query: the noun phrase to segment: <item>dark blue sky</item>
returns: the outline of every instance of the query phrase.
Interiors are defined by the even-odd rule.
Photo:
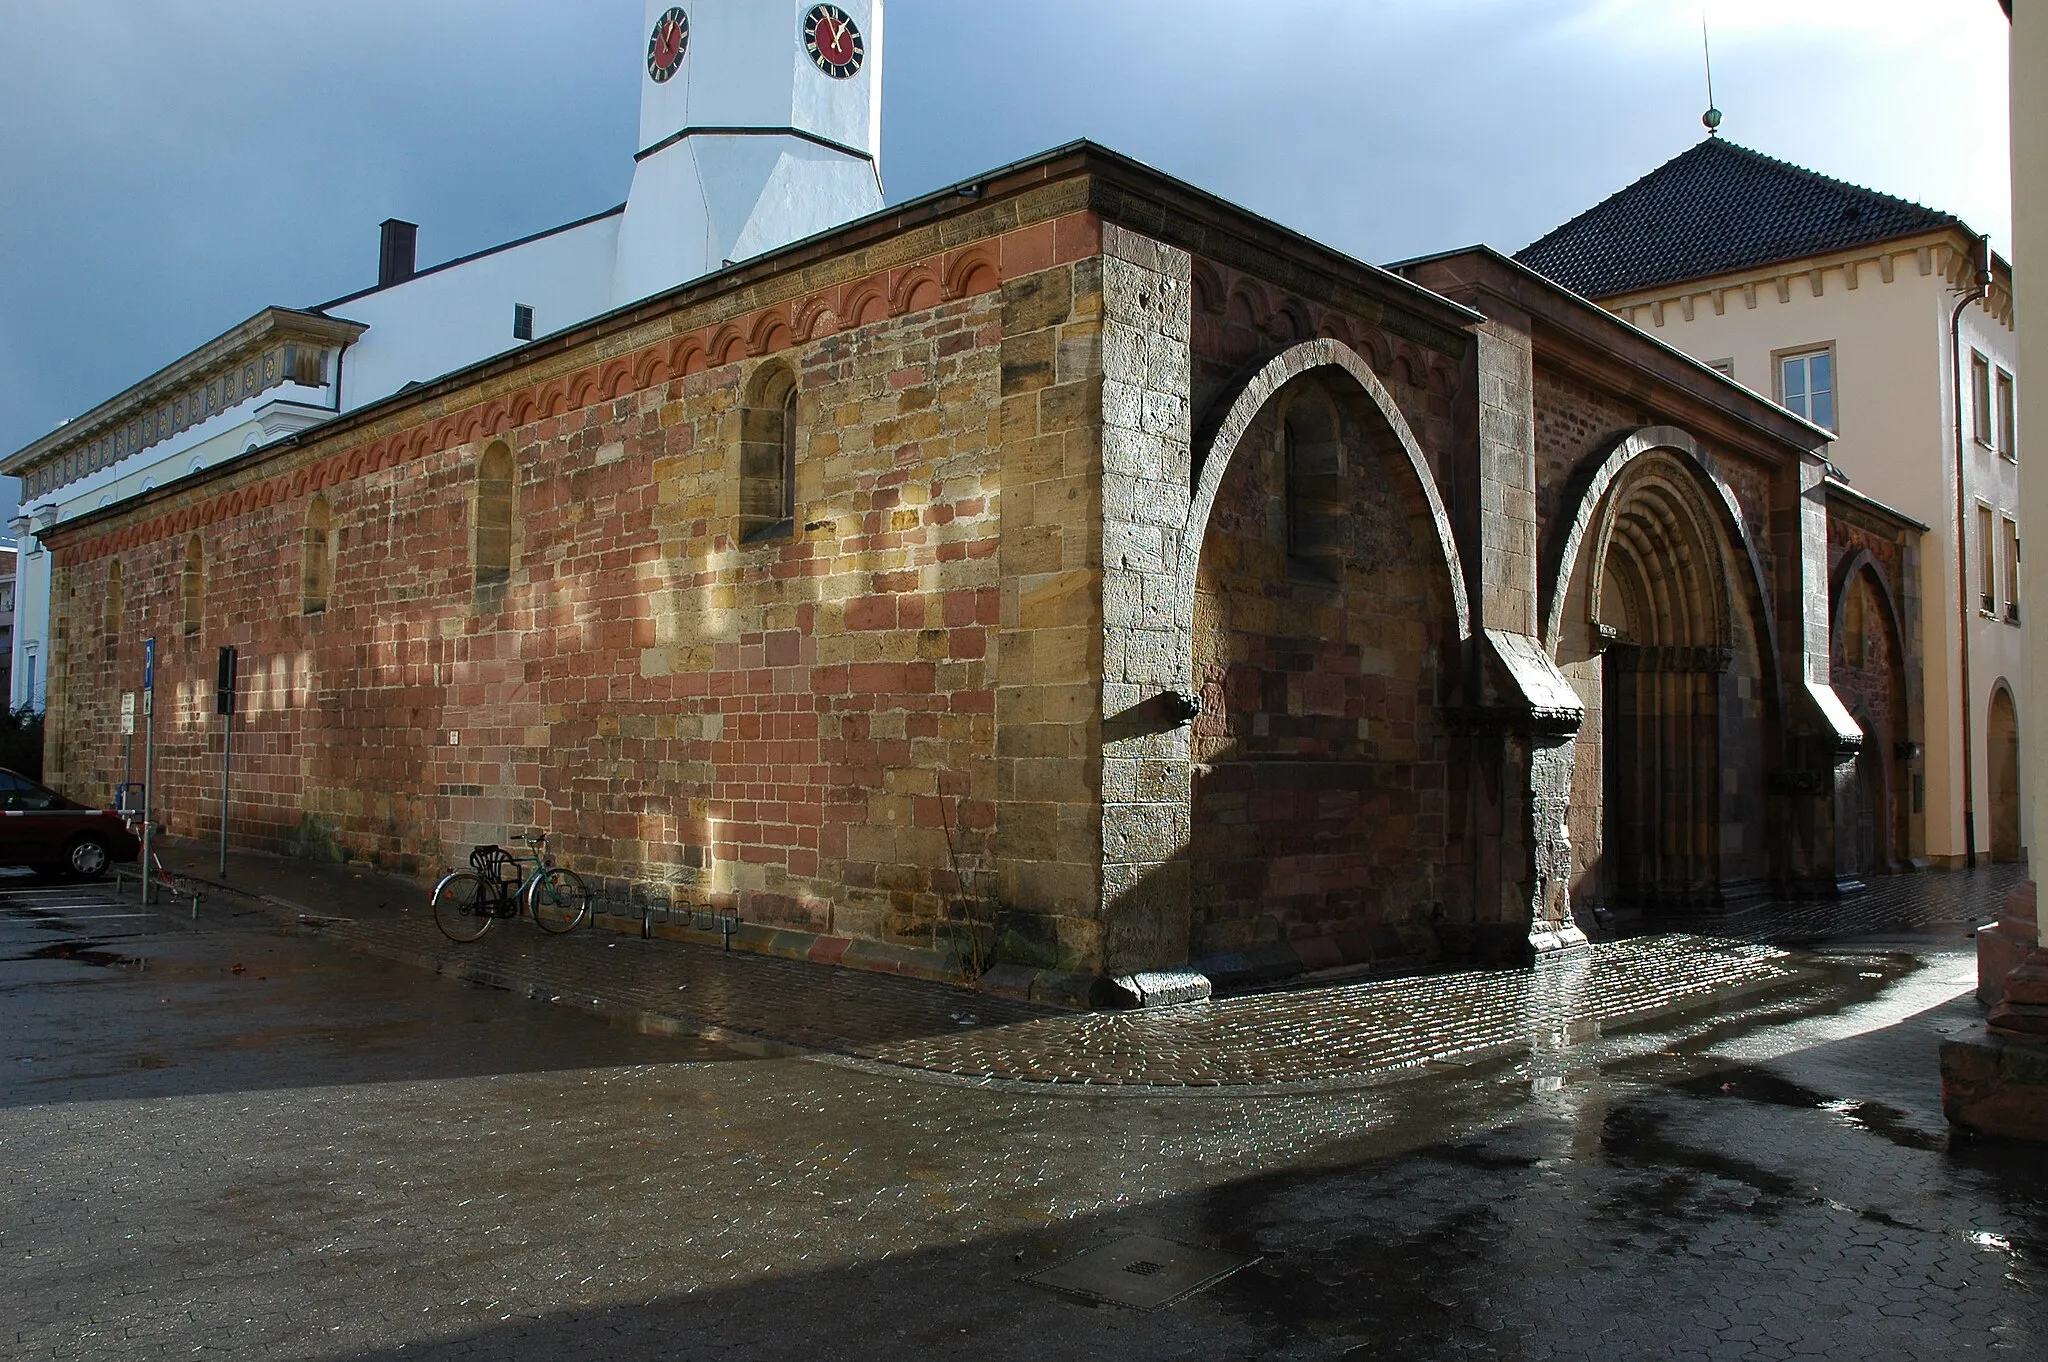
[[[446,259],[620,203],[629,183],[644,39],[641,0],[356,0],[320,6],[241,0],[3,0],[0,20],[0,454],[20,447],[269,304],[312,305],[373,281],[379,221],[392,215],[420,222],[422,263]],[[889,0],[884,170],[892,200],[905,198],[1083,135],[1093,138],[1375,262],[1481,241],[1512,250],[1691,145],[1704,104],[1696,4],[1675,0]],[[2004,20],[1991,0],[1712,0],[1717,99],[1734,141],[1957,213],[2005,242]]]

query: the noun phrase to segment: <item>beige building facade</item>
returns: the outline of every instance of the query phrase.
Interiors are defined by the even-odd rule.
[[[1860,493],[1927,525],[1916,592],[1924,654],[1924,730],[1898,739],[1925,860],[1956,867],[1972,859],[2019,860],[2025,843],[2019,729],[2026,698],[2020,546],[2021,383],[2011,272],[1962,222],[1711,139],[1523,252],[1526,262],[1557,275],[1652,335],[1837,434],[1829,455],[1840,478]],[[1666,213],[1712,186],[1778,231],[1760,234],[1754,222],[1722,224],[1706,199],[1678,231],[1753,235],[1718,254],[1690,242],[1672,247],[1668,270],[1625,260],[1602,281],[1601,260],[1583,251],[1591,227],[1625,222],[1622,201],[1651,199]],[[1959,434],[1963,456],[1959,516],[1956,449]],[[1629,272],[1662,276],[1629,286]],[[1785,255],[1811,243],[1834,248]]]

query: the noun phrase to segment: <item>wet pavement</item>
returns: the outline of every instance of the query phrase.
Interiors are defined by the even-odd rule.
[[[1338,1050],[1349,1033],[1415,1037],[1401,1062],[1207,1087],[976,1081],[878,1053],[950,1054],[1101,1019],[996,1012],[991,1000],[904,980],[845,979],[815,1013],[820,1047],[645,1033],[633,1007],[569,1009],[542,988],[481,987],[301,934],[289,908],[209,897],[196,924],[69,886],[0,885],[0,1358],[1083,1358],[2038,1357],[2048,1350],[2048,1179],[2040,1153],[1950,1145],[1939,1114],[1934,1048],[1941,1034],[1976,1024],[1965,924],[2011,877],[1982,873],[1891,882],[1867,902],[1730,938],[1636,936],[1565,970],[1378,981],[1235,999],[1213,1008],[1132,1018],[1130,1052],[1232,1053],[1210,1037],[1265,1027],[1274,1053]],[[1094,1305],[1020,1282],[1024,1274],[1134,1232],[1260,1258],[1254,1266],[1157,1313]],[[719,977],[734,1002],[692,1004],[702,1029],[805,1014],[809,968],[668,946],[688,993]],[[587,936],[544,941],[527,926],[500,948],[630,957],[641,944]],[[1443,1018],[1511,1015],[1511,1038],[1476,1049]],[[1664,961],[1665,983],[1636,986],[1617,968],[1623,960]]]

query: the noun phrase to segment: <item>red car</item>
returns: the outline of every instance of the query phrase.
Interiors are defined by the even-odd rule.
[[[139,842],[117,811],[85,807],[11,770],[0,768],[0,865],[29,867],[87,878],[98,878],[115,861],[135,861],[139,853]]]

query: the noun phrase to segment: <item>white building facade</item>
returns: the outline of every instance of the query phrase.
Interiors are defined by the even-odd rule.
[[[2026,693],[2021,601],[2019,364],[2011,268],[1959,219],[1710,139],[1528,247],[1519,257],[1674,347],[1836,434],[1830,459],[1852,489],[1928,526],[1917,588],[1926,719],[1913,802],[1924,822],[1927,859],[1938,866],[2023,858],[2025,814],[2019,735]]]
[[[418,383],[431,380],[883,208],[879,141],[884,0],[692,0],[647,0],[639,144],[627,203],[554,229],[428,268],[416,268],[413,224],[386,222],[377,285],[311,309],[269,308],[0,462],[0,471],[22,479],[21,510],[10,525],[20,548],[9,704],[42,708],[49,652],[49,564],[36,535],[68,519],[209,468]]]

